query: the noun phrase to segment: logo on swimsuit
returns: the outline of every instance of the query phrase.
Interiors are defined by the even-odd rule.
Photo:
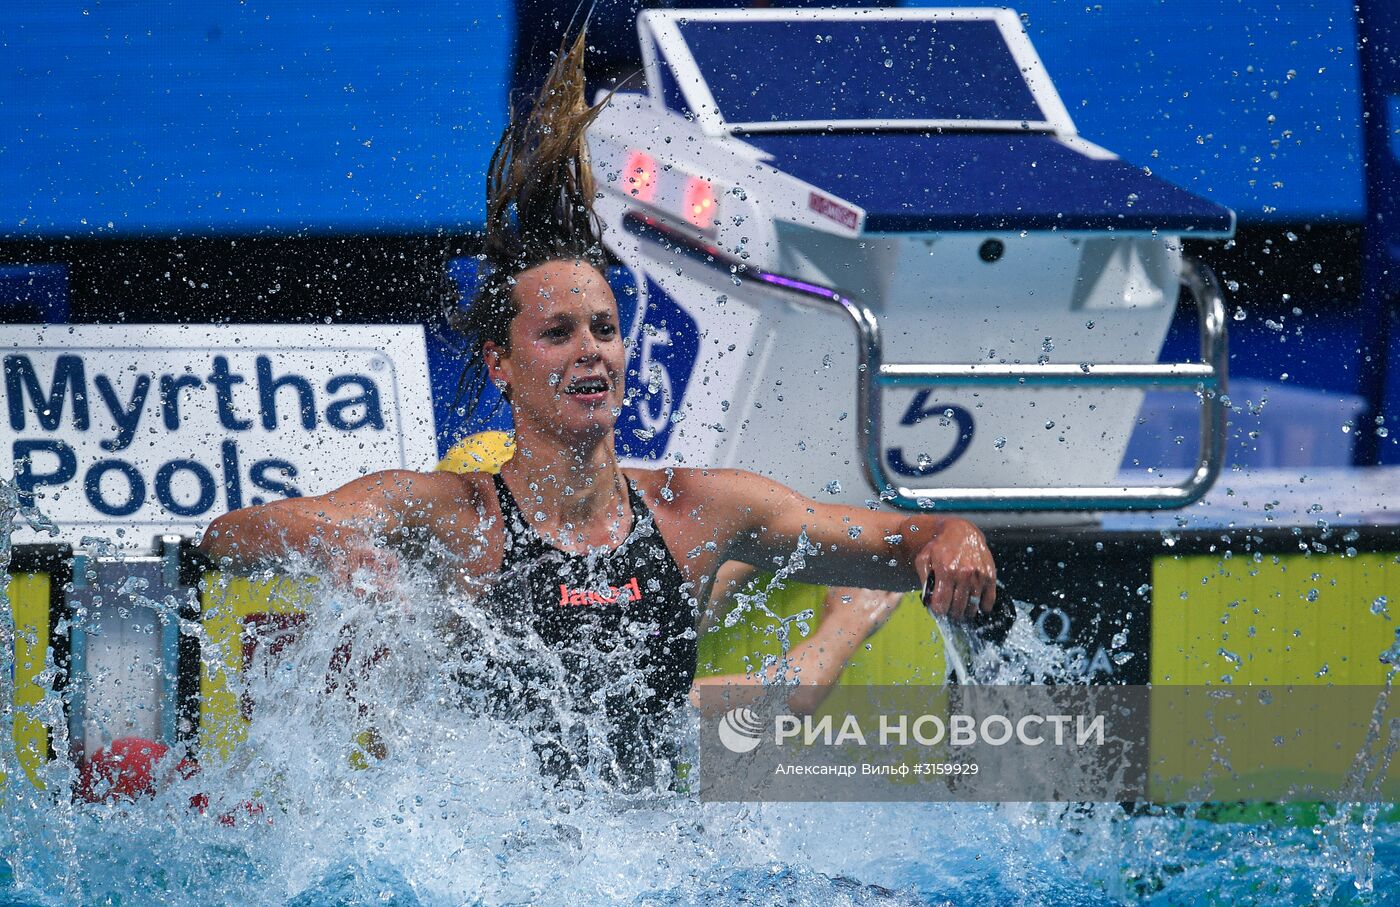
[[[763,724],[753,711],[745,707],[737,707],[726,712],[719,722],[717,728],[717,733],[722,744],[733,753],[743,754],[753,751],[761,741]]]
[[[617,602],[626,603],[636,603],[642,600],[638,579],[635,575],[621,586],[609,586],[607,593],[579,588],[571,589],[565,584],[560,584],[560,598],[559,605],[563,607],[608,604]],[[622,597],[625,591],[626,597]]]

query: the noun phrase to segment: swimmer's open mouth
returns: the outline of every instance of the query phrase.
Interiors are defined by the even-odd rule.
[[[566,393],[573,395],[587,395],[606,394],[610,388],[609,382],[605,378],[599,377],[591,377],[574,380],[566,388]]]

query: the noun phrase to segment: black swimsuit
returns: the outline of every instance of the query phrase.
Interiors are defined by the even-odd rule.
[[[634,526],[620,546],[584,554],[567,553],[548,544],[530,525],[499,474],[493,477],[502,515],[505,543],[499,579],[480,601],[511,636],[541,642],[544,650],[521,658],[496,659],[489,669],[509,673],[507,695],[492,695],[493,711],[524,723],[549,774],[568,776],[590,760],[588,738],[597,739],[599,730],[612,752],[611,766],[599,768],[607,776],[613,765],[632,780],[654,780],[657,765],[669,764],[675,752],[674,733],[667,724],[692,687],[697,661],[696,606],[689,586],[636,489],[627,483]],[[585,727],[599,717],[603,724]]]

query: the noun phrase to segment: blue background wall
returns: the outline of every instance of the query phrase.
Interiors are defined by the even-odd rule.
[[[461,230],[479,224],[486,157],[502,125],[513,25],[509,0],[284,3],[273,0],[211,0],[60,3],[11,0],[0,33],[0,236],[167,235],[301,230],[332,232]],[[1116,0],[1099,6],[1087,0],[1020,0],[1027,28],[1084,135],[1161,175],[1238,209],[1243,219],[1360,221],[1363,208],[1354,13],[1344,0],[1317,2]]]
[[[277,0],[145,0],[64,2],[10,1],[0,22],[0,236],[109,235],[284,231],[414,231],[468,227],[480,221],[485,165],[502,125],[513,24],[509,0],[440,0],[400,3],[347,0],[290,3]]]
[[[1082,135],[1163,177],[1236,209],[1242,220],[1361,220],[1363,209],[1359,83],[1355,13],[1346,0],[1073,0],[1009,0],[1008,5],[1020,12],[1028,32]]]

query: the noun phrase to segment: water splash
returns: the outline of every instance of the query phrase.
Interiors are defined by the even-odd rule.
[[[162,783],[154,795],[134,802],[75,803],[73,770],[64,758],[48,763],[42,791],[10,782],[0,809],[3,894],[14,903],[313,904],[720,904],[763,903],[883,905],[967,903],[1286,902],[1380,903],[1399,881],[1400,838],[1373,808],[1343,807],[1314,824],[1220,823],[1194,808],[1129,811],[1115,804],[702,804],[678,782],[637,790],[607,773],[607,729],[596,708],[565,696],[568,678],[555,654],[537,640],[502,634],[490,615],[411,573],[391,599],[313,599],[311,617],[294,642],[235,680],[234,691],[256,703],[246,737],[224,760],[207,755],[198,774],[176,772],[177,752],[158,768]],[[574,784],[542,775],[530,733],[467,702],[461,673],[489,674],[493,661],[534,663],[559,684],[551,713],[600,754]],[[1039,638],[1022,602],[1019,616],[994,660],[977,667],[990,682],[1070,682],[1082,673],[1082,658]],[[1397,744],[1394,728],[1376,729],[1381,762],[1366,762],[1359,785],[1388,765]],[[696,719],[686,712],[672,727],[683,762],[696,746]],[[788,626],[766,603],[773,586],[741,600],[740,607]],[[0,733],[0,765],[11,779],[22,776],[10,737]],[[8,530],[18,511],[9,489],[0,484],[0,529]],[[14,629],[6,606],[0,628],[10,654]],[[782,584],[806,555],[801,549],[772,583]],[[0,690],[10,702],[12,672],[0,669]],[[43,705],[47,719],[62,713],[56,694]],[[62,721],[56,721],[56,752],[67,752]],[[8,562],[9,532],[2,532],[0,558]],[[618,684],[638,681],[622,664]]]

